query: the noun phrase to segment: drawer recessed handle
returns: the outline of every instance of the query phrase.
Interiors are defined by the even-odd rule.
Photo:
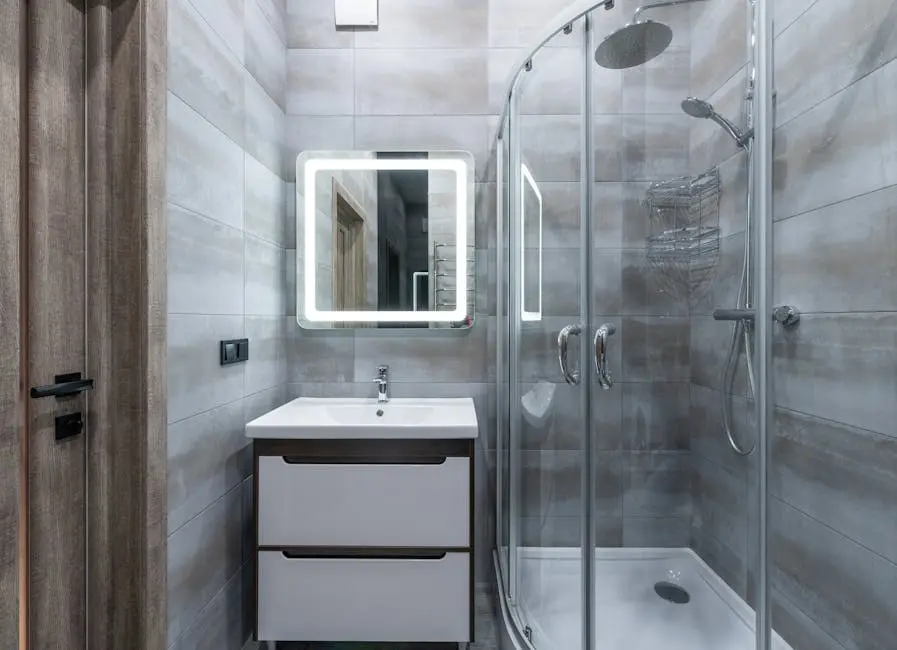
[[[418,465],[443,465],[447,460],[447,456],[418,457],[414,456],[372,457],[361,458],[317,456],[282,456],[284,462],[293,465]]]
[[[287,559],[318,559],[341,560],[349,559],[358,560],[426,560],[437,561],[445,558],[448,553],[439,551],[433,552],[415,552],[411,553],[401,550],[394,551],[378,550],[365,551],[361,550],[356,551],[336,550],[332,552],[304,552],[282,551],[282,555]]]

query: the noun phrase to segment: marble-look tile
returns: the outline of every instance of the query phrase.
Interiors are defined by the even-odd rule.
[[[621,255],[622,303],[622,313],[629,315],[645,315],[664,316],[687,315],[689,311],[688,299],[690,294],[687,270],[677,265],[657,262],[649,259],[644,251],[628,250]]]
[[[335,24],[334,3],[317,1],[301,0],[286,0],[287,10],[286,30],[287,34],[287,47],[292,48],[348,48],[354,45],[354,32],[337,30]]]
[[[725,469],[695,455],[692,459],[693,472],[692,479],[692,524],[696,531],[696,535],[713,537],[731,551],[732,555],[740,560],[737,566],[739,570],[746,570],[748,544],[748,486],[746,477],[732,474]]]
[[[747,30],[749,8],[747,3],[737,2],[712,2],[703,4],[698,10],[700,14],[696,17],[693,29],[693,34],[707,34],[708,38],[695,38],[691,50],[691,95],[703,98],[711,96],[734,74],[744,65],[748,57],[748,47]]]
[[[288,196],[285,183],[280,177],[250,155],[244,155],[244,180],[245,184],[244,201],[244,229],[247,233],[280,246],[290,247],[295,245],[295,240],[291,241],[287,234],[290,220],[287,205]]]
[[[286,41],[287,4],[287,0],[253,0],[258,3],[260,10],[276,33],[279,40],[285,47]]]
[[[727,161],[733,157],[747,158],[746,154],[729,135],[727,131],[711,120],[707,119],[691,119],[689,127],[690,137],[690,172],[695,175],[700,174]],[[717,112],[743,130],[746,123],[745,97],[746,91],[746,66],[735,74],[712,96],[704,98],[712,104]]]
[[[237,58],[242,65],[245,59],[244,6],[245,0],[189,0],[192,4]],[[170,15],[169,20],[173,19]]]
[[[596,166],[596,180],[654,181],[686,176],[689,170],[689,117],[681,113],[669,115],[627,115],[622,120],[622,138],[620,156],[622,177],[617,178],[603,178]]]
[[[690,271],[688,296],[691,314],[710,315],[716,308],[735,308],[743,274],[745,237],[743,232],[720,239],[719,249],[715,255],[707,257],[705,264],[693,266]],[[779,273],[776,277],[778,282]]]
[[[779,124],[787,123],[808,109],[897,57],[897,42],[890,27],[897,18],[897,7],[891,1],[861,3],[856,5],[826,2],[816,2],[788,29],[777,38],[775,43],[777,104],[776,119]],[[807,34],[812,34],[814,42],[826,45],[813,47],[808,44]]]
[[[519,99],[519,110],[521,115],[581,115],[583,109],[582,100],[583,56],[579,50],[572,48],[544,48],[534,56],[532,69],[524,72],[517,88]],[[520,49],[493,49],[488,50],[489,82],[489,110],[495,114],[501,113],[506,102],[511,72],[525,52]],[[607,97],[600,107],[602,112],[614,113],[619,112],[619,73],[609,75],[598,71],[595,92]],[[616,97],[616,106],[612,99]]]
[[[353,49],[290,49],[287,53],[287,69],[288,87],[286,99],[286,110],[289,115],[311,115],[334,116],[354,114],[355,82]]]
[[[241,338],[244,330],[242,316],[170,315],[168,321],[168,419],[171,423],[234,401],[243,396],[244,378],[244,368],[242,364],[220,366],[219,340]]]
[[[290,168],[293,163],[286,160],[286,148],[284,140],[285,114],[280,107],[248,72],[244,76],[244,91],[246,111],[244,125],[244,140],[246,152],[251,155],[281,177],[287,179],[294,173]]]
[[[359,150],[425,150],[429,151],[450,150],[463,150],[474,155],[477,180],[483,180],[487,165],[488,120],[485,116],[451,115],[388,116],[360,116],[355,118],[355,148]]]
[[[897,438],[882,435],[783,409],[776,409],[770,490],[788,503],[897,564],[897,520],[892,511],[897,493]]]
[[[214,596],[240,569],[243,550],[242,545],[242,521],[241,490],[237,486],[197,516],[173,533],[168,540],[168,638],[171,643],[188,630],[190,625]]]
[[[623,546],[627,548],[683,548],[689,546],[691,532],[689,518],[681,517],[624,517],[622,532]]]
[[[377,366],[385,363],[390,365],[392,383],[429,381],[446,382],[469,381],[480,382],[488,378],[488,370],[491,360],[485,356],[488,318],[482,318],[472,329],[461,332],[436,331],[432,333],[414,332],[412,337],[405,334],[376,334],[369,339],[363,331],[356,332],[354,371],[356,378],[373,377]]]
[[[776,327],[773,345],[773,365],[776,404],[790,409],[897,437],[897,403],[893,398],[897,390],[897,315],[880,313],[876,314],[804,315],[798,328],[786,331]]]
[[[775,225],[775,303],[787,302],[799,305],[804,312],[897,311],[897,258],[892,254],[897,246],[897,185],[885,189],[779,222]]]
[[[233,402],[174,423],[168,426],[168,527],[171,532],[175,531],[251,474],[252,462],[244,431],[243,400],[239,399]]]
[[[628,477],[625,481],[623,497],[623,509],[626,516],[641,517],[689,517],[691,513],[690,502],[690,490],[691,472],[689,452],[656,452],[631,452],[629,456],[630,464]]]
[[[689,336],[690,328],[688,319],[683,317],[636,317],[628,316],[623,318],[622,332],[618,334],[622,355],[622,369],[620,380],[649,382],[664,381],[688,381],[690,374]]]
[[[167,181],[168,201],[236,228],[242,228],[243,153],[239,146],[174,95],[168,92]]]
[[[252,633],[251,627],[243,612],[251,608],[250,597],[251,591],[246,589],[245,575],[251,571],[248,565],[239,569],[227,583],[209,602],[179,638],[174,641],[169,650],[243,650],[245,641]]]
[[[238,144],[242,143],[243,131],[243,87],[241,62],[209,24],[194,8],[188,0],[169,0],[168,36],[168,89]]]
[[[168,203],[168,312],[180,314],[242,314],[244,305],[242,292],[243,264],[243,235],[240,231]]]
[[[244,239],[245,314],[250,315],[284,316],[286,312],[285,283],[285,253],[282,248],[248,235]]]
[[[727,353],[733,337],[733,324],[715,321],[709,316],[692,316],[690,320],[690,343],[689,348],[691,381],[697,385],[716,390],[722,390],[722,376]],[[731,392],[738,395],[748,395],[749,385],[742,342],[741,351]]]
[[[785,598],[798,605],[829,634],[846,647],[868,650],[888,650],[897,634],[897,603],[893,597],[897,590],[897,566],[777,499],[773,499],[771,506],[771,543],[770,556],[774,561],[769,582]]]
[[[487,113],[488,101],[488,63],[485,49],[416,49],[411,56],[407,50],[355,50],[355,112],[359,115],[482,115]]]
[[[522,517],[543,518],[579,517],[582,499],[581,473],[584,469],[582,454],[574,451],[522,451],[521,456],[521,482],[520,505]]]
[[[843,650],[844,646],[829,635],[819,625],[797,606],[782,595],[777,589],[773,588],[771,593],[772,605],[771,619],[774,630],[794,649],[811,648],[815,650]],[[775,5],[780,7],[782,2]]]
[[[897,83],[897,65],[887,65],[858,81],[777,130],[775,142],[774,195],[775,218],[781,219],[897,183],[897,124],[880,118],[897,110],[897,97],[891,92]]]
[[[493,48],[506,48],[529,47],[534,39],[544,30],[547,24],[570,4],[565,0],[493,0],[488,3],[488,45]],[[580,45],[582,36],[582,22],[578,20],[571,35],[561,35],[554,38],[550,46],[575,48]]]
[[[477,0],[393,0],[380,4],[378,29],[368,31],[362,30],[355,33],[355,47],[359,49],[380,48],[483,48],[487,46],[488,3]]]
[[[692,383],[691,388],[690,411],[691,448],[695,457],[700,456],[735,475],[745,477],[752,467],[749,459],[734,453],[730,446],[723,427],[721,392]],[[740,396],[728,396],[734,427],[734,433],[744,448],[748,449],[753,446],[757,438],[753,403]]]
[[[297,329],[290,344],[290,380],[298,383],[339,382],[352,382],[355,377],[354,368],[355,346],[354,331],[314,332]],[[362,377],[367,377],[367,369]],[[345,396],[359,396],[353,394]]]
[[[287,356],[288,348],[287,343],[286,320],[281,316],[245,316],[245,336],[249,339],[251,353],[245,369],[245,389],[247,393],[255,393],[285,383],[287,379]]]
[[[654,382],[650,383],[628,383],[618,385],[622,394],[622,430],[625,435],[623,440],[625,448],[638,451],[669,450],[688,450],[690,445],[689,394],[689,384],[681,382],[675,383]]]
[[[520,138],[523,162],[527,165],[537,183],[550,182],[579,182],[580,178],[582,144],[581,135],[581,121],[579,117],[570,116],[529,115],[521,117]]]
[[[244,0],[245,54],[245,63],[246,69],[281,109],[286,107],[287,74],[286,69],[286,47],[260,5],[259,0]]]

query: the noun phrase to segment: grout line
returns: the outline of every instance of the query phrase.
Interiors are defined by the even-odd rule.
[[[886,557],[838,529],[806,512],[800,508],[784,499],[780,496],[772,493],[770,497],[781,504],[796,512],[801,514],[812,521],[827,529],[841,538],[850,542],[866,551],[872,555],[884,561],[893,567],[897,572],[897,562]]]

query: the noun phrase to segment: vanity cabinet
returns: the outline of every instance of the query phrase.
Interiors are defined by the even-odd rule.
[[[342,439],[255,439],[254,444],[254,556],[256,561],[255,636],[260,641],[473,642],[474,530],[474,439],[419,440],[407,439],[354,440]]]

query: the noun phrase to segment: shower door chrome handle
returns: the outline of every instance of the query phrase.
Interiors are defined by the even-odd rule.
[[[582,333],[582,325],[568,325],[561,330],[558,336],[558,360],[562,374],[567,384],[572,385],[577,385],[581,382],[581,377],[578,370],[569,371],[568,362],[568,340],[571,335],[578,336]]]
[[[598,382],[602,389],[606,390],[610,390],[614,384],[608,364],[607,355],[608,339],[616,333],[616,327],[612,324],[608,323],[601,326],[597,329],[594,341],[595,351],[595,365],[598,378]]]

